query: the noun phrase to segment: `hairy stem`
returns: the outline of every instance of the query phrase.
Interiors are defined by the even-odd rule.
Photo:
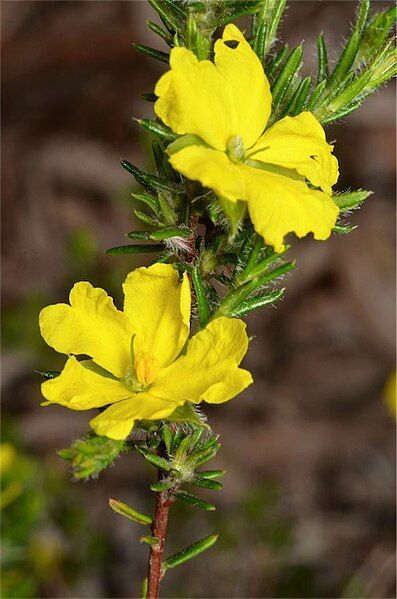
[[[150,547],[149,563],[148,568],[148,582],[147,599],[157,599],[159,595],[159,589],[162,576],[162,563],[167,527],[169,508],[172,502],[167,492],[161,492],[157,494],[154,520],[152,526],[152,535],[159,540],[158,544]]]

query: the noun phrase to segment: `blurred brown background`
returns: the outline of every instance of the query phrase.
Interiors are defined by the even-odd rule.
[[[157,19],[145,1],[2,1],[3,143],[3,439],[13,456],[8,476],[20,477],[5,512],[8,529],[4,531],[4,597],[136,597],[145,572],[147,549],[137,542],[142,530],[109,511],[107,497],[117,497],[147,512],[148,483],[153,475],[136,455],[127,455],[95,482],[71,484],[66,467],[54,453],[87,431],[87,415],[55,407],[40,409],[39,377],[33,370],[58,369],[64,360],[46,347],[38,333],[37,314],[44,305],[65,300],[73,281],[83,279],[104,287],[118,299],[123,276],[139,262],[134,258],[104,257],[103,249],[123,243],[123,234],[135,227],[130,196],[135,184],[119,165],[119,157],[149,167],[149,143],[130,117],[151,115],[151,105],[139,99],[139,94],[151,91],[164,66],[137,55],[130,44],[135,41],[162,46],[145,27],[145,19]],[[394,421],[385,399],[384,387],[394,368],[394,204],[395,118],[393,85],[389,85],[343,122],[328,129],[341,165],[340,190],[363,188],[376,192],[350,220],[359,227],[352,234],[317,243],[309,239],[293,244],[298,268],[288,277],[285,301],[249,319],[250,333],[256,335],[245,365],[254,372],[255,384],[244,396],[208,412],[213,428],[222,435],[223,444],[216,466],[226,468],[225,490],[213,498],[220,509],[213,515],[174,508],[167,551],[172,552],[210,532],[221,532],[218,547],[168,575],[163,587],[163,597],[357,597],[379,598],[394,597]],[[322,30],[335,59],[356,9],[356,2],[304,0],[291,2],[279,36],[293,45],[304,39],[307,70],[315,69],[315,35]],[[393,4],[375,1],[374,10]]]

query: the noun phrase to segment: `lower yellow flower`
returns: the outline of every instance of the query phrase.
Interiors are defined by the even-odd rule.
[[[231,24],[225,28],[222,39],[215,41],[214,62],[208,60],[198,61],[192,51],[182,47],[176,47],[171,50],[169,71],[162,76],[156,85],[155,94],[159,97],[154,106],[157,116],[177,134],[183,136],[168,147],[170,162],[175,170],[211,189],[220,197],[231,202],[245,201],[255,230],[279,253],[284,249],[283,241],[286,233],[295,232],[300,238],[312,232],[315,239],[324,240],[330,235],[338,214],[338,208],[332,199],[332,186],[338,179],[338,162],[332,154],[333,146],[327,143],[324,130],[313,114],[306,111],[295,117],[286,117],[265,130],[271,111],[272,98],[269,83],[258,58],[237,27]]]
[[[75,410],[108,407],[89,423],[96,433],[115,439],[123,439],[128,435],[137,420],[154,420],[170,417],[177,407],[188,401],[193,402],[222,403],[234,397],[252,382],[251,373],[238,367],[247,350],[248,340],[243,321],[221,317],[215,320],[187,342],[190,329],[190,284],[185,272],[181,283],[178,274],[172,265],[156,264],[148,268],[139,268],[129,274],[123,286],[125,298],[123,311],[119,311],[105,291],[86,282],[75,283],[70,295],[70,304],[57,304],[46,307],[40,312],[40,330],[45,341],[56,350],[70,356],[60,376],[42,383],[42,393],[46,400],[45,405],[56,403]],[[82,354],[91,358],[79,361],[75,356]]]

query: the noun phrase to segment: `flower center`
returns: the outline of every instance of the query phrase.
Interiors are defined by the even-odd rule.
[[[154,356],[149,353],[145,352],[139,352],[135,357],[134,363],[136,375],[139,382],[145,387],[152,383],[157,375],[160,368],[159,362]]]
[[[231,137],[228,141],[227,146],[227,150],[226,152],[231,161],[235,163],[238,163],[243,161],[245,155],[244,151],[244,147],[242,137],[237,135],[238,136]]]

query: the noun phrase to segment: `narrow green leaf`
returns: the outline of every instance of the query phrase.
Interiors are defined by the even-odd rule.
[[[196,428],[194,432],[190,435],[190,450],[194,449],[198,443],[203,433],[204,429],[201,427],[197,428]]]
[[[195,543],[181,551],[166,559],[163,564],[163,569],[165,570],[176,567],[195,557],[201,553],[207,550],[213,546],[216,542],[219,536],[220,535],[210,535]]]
[[[173,238],[174,237],[181,237],[186,238],[191,236],[191,231],[184,227],[169,227],[167,228],[161,229],[157,231],[150,233],[150,239],[160,241]]]
[[[335,68],[327,82],[327,87],[329,88],[333,87],[341,81],[347,74],[349,70],[353,63],[356,56],[359,44],[360,36],[359,32],[354,31],[348,41]]]
[[[177,491],[173,494],[177,499],[195,507],[202,509],[206,511],[215,511],[216,507],[212,504],[204,500],[184,491]]]
[[[349,211],[359,207],[373,192],[364,190],[356,190],[358,191],[348,192],[337,194],[332,197],[333,200],[339,208],[341,213]]]
[[[141,455],[149,462],[156,467],[167,472],[170,470],[170,465],[167,460],[150,452],[139,445],[136,445],[136,448]]]
[[[163,424],[161,431],[162,438],[166,447],[167,454],[170,454],[171,448],[172,438],[172,434],[171,430],[167,424]]]
[[[197,475],[194,478],[189,484],[202,488],[205,488],[211,490],[219,490],[223,489],[223,485],[217,481],[208,479]]]
[[[353,102],[342,108],[338,111],[332,112],[329,114],[325,113],[323,116],[323,113],[317,114],[315,111],[314,113],[318,119],[322,124],[325,124],[333,122],[346,116],[358,108],[359,108],[362,103],[362,99],[360,99]]]
[[[323,80],[322,82],[317,85],[312,94],[308,103],[307,104],[307,110],[311,111],[314,108],[321,97],[327,84],[327,80]]]
[[[308,96],[311,84],[311,78],[312,77],[308,76],[301,81],[298,87],[293,95],[291,100],[287,108],[282,114],[285,115],[295,116],[301,113],[304,104]]]
[[[170,7],[169,3],[163,0],[148,0],[149,4],[155,9],[163,21],[167,28],[171,31],[177,31],[181,24],[179,17],[172,9],[172,4]]]
[[[197,472],[198,475],[204,478],[210,479],[214,479],[223,477],[227,471],[223,470],[204,470],[202,471]]]
[[[385,42],[396,19],[397,7],[394,6],[387,10],[374,14],[364,31],[357,54],[354,65],[356,68],[363,63],[367,63],[371,61]]]
[[[282,47],[278,53],[276,55],[274,59],[265,69],[267,74],[269,78],[272,78],[273,76],[284,61],[288,53],[288,46],[286,43],[286,45]]]
[[[238,0],[234,3],[229,3],[225,12],[224,15],[219,18],[216,23],[218,27],[219,26],[225,25],[239,18],[240,17],[249,15],[254,13],[257,11],[260,4],[260,0]]]
[[[322,31],[317,40],[318,64],[318,72],[317,83],[319,83],[325,79],[327,79],[329,75],[328,61],[328,57],[327,50],[324,38]]]
[[[209,309],[205,290],[203,281],[198,266],[195,266],[192,271],[192,280],[195,292],[198,311],[199,319],[199,325],[201,329],[207,324],[209,317]]]
[[[366,25],[371,4],[371,0],[361,0],[358,10],[357,15],[355,30],[359,35],[361,37],[362,34]]]
[[[218,444],[196,453],[189,458],[189,463],[193,464],[195,468],[211,460],[217,453],[220,447],[220,444]]]
[[[144,55],[148,56],[155,59],[168,64],[169,62],[170,55],[158,50],[140,43],[135,43],[133,45],[137,51]]]
[[[146,213],[141,211],[137,209],[134,209],[134,213],[137,218],[146,224],[156,227],[160,224],[164,224],[165,223],[161,223],[158,219],[152,217]]]
[[[175,464],[176,462],[184,460],[187,454],[189,448],[190,442],[190,435],[185,435],[187,436],[183,437],[175,453],[174,457],[173,468],[175,468]]]
[[[156,23],[151,21],[147,21],[147,24],[150,30],[152,31],[164,40],[165,40],[168,45],[172,47],[172,36],[166,31]]]
[[[150,526],[152,523],[152,518],[137,511],[131,507],[124,503],[118,500],[114,499],[109,499],[109,505],[113,511],[129,519],[144,525]]]
[[[148,253],[153,253],[161,251],[162,248],[161,245],[151,245],[149,244],[145,245],[141,245],[135,244],[137,245],[127,245],[119,246],[107,249],[105,252],[108,255],[123,255],[127,254]]]
[[[143,128],[151,133],[155,134],[162,139],[168,141],[175,141],[178,137],[170,128],[154,120],[150,119],[140,119],[134,118],[135,121]]]
[[[257,29],[252,48],[257,55],[260,61],[263,62],[265,55],[266,31],[266,21],[262,20],[259,24]]]
[[[158,195],[158,200],[160,208],[165,224],[170,225],[174,225],[177,221],[177,216],[175,211],[166,198],[160,193]]]
[[[279,26],[286,4],[286,0],[275,0],[273,12],[271,19],[271,22],[269,30],[268,41],[268,45],[266,49],[266,53],[273,44],[276,39],[277,30]]]
[[[280,104],[289,86],[292,79],[296,74],[300,68],[302,59],[303,51],[302,46],[298,46],[292,51],[280,73],[276,79],[272,89],[273,106],[274,104],[276,106]]]
[[[175,486],[175,482],[174,478],[169,480],[163,480],[155,482],[150,485],[151,490],[155,492],[163,492],[168,490]]]
[[[157,199],[155,197],[145,193],[142,193],[138,194],[132,193],[131,196],[135,199],[145,204],[150,207],[156,216],[157,216],[160,209],[159,206]]]
[[[161,189],[172,192],[177,193],[184,192],[180,185],[161,179],[154,175],[145,172],[133,165],[129,162],[125,160],[121,160],[121,166],[135,178],[137,182],[146,187],[156,190]]]
[[[243,302],[230,312],[230,317],[240,317],[248,315],[252,311],[262,308],[279,300],[284,295],[285,287],[269,294],[255,296],[254,298],[247,300]]]

